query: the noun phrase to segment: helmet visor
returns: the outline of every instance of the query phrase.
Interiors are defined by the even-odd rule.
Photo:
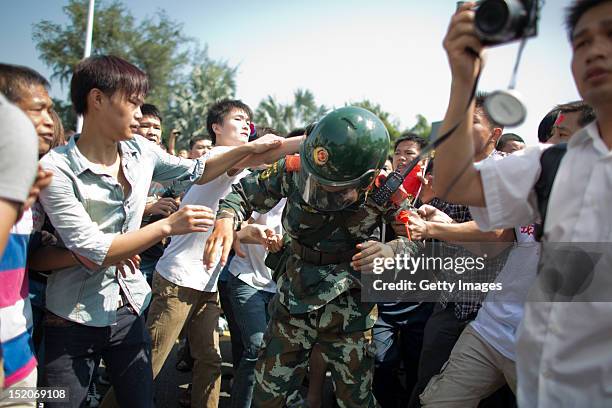
[[[355,180],[351,183],[334,183],[334,185],[324,184],[317,178],[302,168],[299,174],[299,185],[303,199],[308,205],[321,211],[338,211],[344,209],[358,201],[364,188],[364,179]]]

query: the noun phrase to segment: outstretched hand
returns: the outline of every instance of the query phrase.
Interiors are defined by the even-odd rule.
[[[271,134],[267,134],[249,143],[253,150],[253,153],[257,154],[266,152],[267,151],[281,146],[284,138]]]
[[[472,83],[477,76],[483,56],[483,45],[476,32],[474,23],[475,19],[474,2],[466,2],[459,7],[453,16],[449,25],[443,44],[446,51],[453,78]]]
[[[163,197],[158,199],[155,203],[153,203],[145,209],[145,213],[153,215],[158,215],[166,217],[173,213],[177,211],[179,207],[179,200],[174,198],[168,197]]]
[[[453,219],[445,213],[434,207],[430,205],[424,204],[417,211],[419,216],[423,219],[430,222],[447,223],[454,223]]]
[[[244,257],[245,255],[240,249],[239,240],[235,235],[233,228],[233,218],[222,218],[216,220],[214,224],[214,230],[207,240],[205,245],[203,257],[204,264],[208,268],[213,268],[219,258],[222,266],[226,265],[230,250],[232,249],[232,245],[235,241],[234,250],[238,256]]]
[[[158,222],[165,222],[168,230],[168,235],[181,235],[193,232],[207,232],[210,226],[212,226],[215,218],[215,215],[209,207],[198,205],[187,205]]]

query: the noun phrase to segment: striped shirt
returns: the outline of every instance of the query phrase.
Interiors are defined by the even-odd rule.
[[[26,267],[27,248],[33,226],[32,211],[28,210],[18,222],[12,228],[6,248],[0,262],[0,341],[3,357],[3,363],[5,378],[4,387],[8,387],[26,378],[37,365],[31,336],[32,326],[32,313],[28,293],[28,283]]]

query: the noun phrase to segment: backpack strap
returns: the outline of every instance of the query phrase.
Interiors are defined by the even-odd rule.
[[[545,150],[542,154],[540,159],[541,169],[540,175],[534,187],[537,198],[537,204],[541,219],[541,223],[536,225],[535,237],[537,241],[541,241],[544,229],[549,199],[552,187],[561,162],[567,150],[567,143],[561,143],[553,146]]]

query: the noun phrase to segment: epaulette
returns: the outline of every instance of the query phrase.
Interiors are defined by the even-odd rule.
[[[300,157],[298,153],[293,155],[287,155],[285,158],[285,165],[287,172],[296,172],[300,171],[301,165]]]

